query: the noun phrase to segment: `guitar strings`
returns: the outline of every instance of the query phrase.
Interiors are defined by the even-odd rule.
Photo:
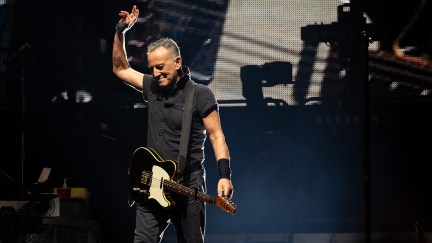
[[[144,174],[145,178],[151,178],[151,180],[156,182],[160,184],[162,181],[162,187],[164,184],[163,182],[166,182],[166,185],[170,188],[175,189],[173,190],[178,190],[179,193],[182,192],[192,196],[195,195],[195,189],[186,187],[175,182],[171,180],[165,179],[164,178],[160,179],[155,177],[154,178],[152,173],[147,171],[143,171],[143,176]],[[205,201],[213,202],[214,200],[215,199],[211,196],[206,194],[199,191],[198,190],[198,195],[205,198],[207,200]]]

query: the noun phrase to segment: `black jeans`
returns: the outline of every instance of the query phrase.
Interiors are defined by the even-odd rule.
[[[156,243],[161,241],[164,233],[170,222],[174,225],[177,241],[179,243],[200,243],[204,242],[206,217],[205,214],[205,204],[202,202],[193,198],[180,195],[174,193],[170,193],[172,199],[175,201],[176,205],[170,209],[166,209],[160,206],[157,201],[151,199],[145,202],[139,203],[136,208],[136,221],[134,243]],[[189,178],[180,178],[180,182],[185,185],[196,188],[200,191],[205,192],[205,171],[201,170],[191,173]]]

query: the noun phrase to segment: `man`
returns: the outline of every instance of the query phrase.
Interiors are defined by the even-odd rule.
[[[185,103],[184,87],[189,82],[193,82],[190,78],[189,69],[182,65],[182,59],[176,42],[169,38],[163,38],[150,44],[147,49],[147,60],[151,75],[141,73],[131,68],[127,60],[124,44],[124,33],[131,28],[138,18],[139,11],[134,5],[131,12],[120,11],[119,15],[121,18],[116,27],[112,52],[113,72],[124,82],[142,93],[144,98],[148,103],[148,130],[147,147],[151,147],[165,160],[178,160],[182,125],[182,120]],[[195,91],[193,114],[188,154],[190,158],[185,169],[178,178],[179,182],[186,186],[193,187],[202,192],[206,192],[204,163],[204,144],[207,134],[210,139],[219,168],[220,179],[217,186],[217,195],[232,198],[233,188],[231,181],[230,156],[221,127],[217,101],[209,88],[203,85],[197,84]],[[171,197],[176,203],[173,209],[165,209],[152,199],[139,202],[137,206],[135,234],[134,242],[160,242],[164,231],[171,221],[174,225],[178,242],[203,242],[205,233],[205,205],[201,201],[171,193]]]

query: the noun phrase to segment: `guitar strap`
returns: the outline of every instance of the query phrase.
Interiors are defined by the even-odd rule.
[[[187,153],[191,126],[192,122],[193,103],[196,84],[193,80],[190,80],[186,83],[184,92],[185,96],[185,105],[182,122],[182,128],[180,144],[178,163],[177,171],[178,175],[181,175],[185,168],[187,160]]]

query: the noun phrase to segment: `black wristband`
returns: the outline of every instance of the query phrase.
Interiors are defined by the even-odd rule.
[[[123,22],[119,21],[116,25],[115,28],[116,32],[124,34],[124,33],[130,29],[130,25],[125,22]]]
[[[219,177],[221,178],[225,178],[231,180],[231,175],[230,160],[228,159],[222,158],[217,161],[217,163],[219,170]]]

